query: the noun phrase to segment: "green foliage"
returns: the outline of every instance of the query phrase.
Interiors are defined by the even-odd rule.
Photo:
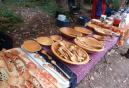
[[[5,31],[12,30],[17,28],[19,23],[22,23],[22,17],[19,15],[15,13],[11,10],[7,9],[8,8],[23,7],[34,8],[38,8],[44,11],[45,12],[46,12],[50,15],[56,14],[54,13],[57,11],[61,11],[62,9],[56,2],[55,0],[6,0],[2,1],[2,4],[0,4],[0,31]]]
[[[13,5],[11,6],[18,6],[19,8],[19,6],[23,7],[34,8],[38,8],[46,12],[50,15],[56,14],[54,13],[57,11],[61,11],[62,9],[56,2],[55,0],[4,0],[4,4],[9,6]]]
[[[117,10],[119,9],[120,5],[120,0],[113,0],[113,8]]]
[[[57,11],[61,11],[62,9],[62,7],[61,7],[57,4],[55,0],[46,0],[41,4],[40,8],[44,11],[51,15],[52,15]]]
[[[4,8],[0,9],[0,31],[5,31],[14,29],[14,26],[15,28],[18,23],[22,23],[22,19],[21,16],[17,14],[10,10],[8,10]]]
[[[6,9],[2,10],[4,9],[0,10],[0,17],[4,17],[8,19],[11,23],[15,23],[23,21],[22,20],[20,15],[19,17],[19,15],[14,13],[14,12],[10,10],[4,10]]]
[[[13,7],[13,5],[25,7],[34,7],[38,5],[40,3],[38,2],[42,0],[4,0],[4,4],[7,5],[12,5]]]

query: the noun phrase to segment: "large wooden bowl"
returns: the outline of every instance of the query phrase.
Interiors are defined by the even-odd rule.
[[[75,30],[81,33],[86,34],[91,34],[94,33],[90,30],[83,27],[74,27]]]
[[[82,36],[82,33],[79,32],[71,28],[67,27],[62,27],[61,29],[60,27],[60,32],[70,37],[74,38],[78,36]]]
[[[77,47],[81,49],[82,52],[84,52],[87,58],[85,58],[85,60],[81,62],[73,62],[62,57],[61,56],[58,51],[58,50],[60,46],[59,42],[56,42],[52,44],[51,49],[54,54],[62,61],[69,64],[78,65],[87,64],[90,60],[89,56],[86,51],[81,48],[78,46]],[[71,42],[71,44],[72,44],[72,43]],[[74,45],[75,45],[75,44],[74,43]]]
[[[90,53],[99,52],[104,50],[104,46],[102,42],[99,41],[94,38],[90,37],[77,37],[79,38],[75,38],[74,41],[76,44],[84,49],[88,52]],[[86,42],[82,44],[82,41],[84,41]]]

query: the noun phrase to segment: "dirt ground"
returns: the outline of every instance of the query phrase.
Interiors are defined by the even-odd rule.
[[[7,31],[8,34],[13,38],[14,42],[14,46],[20,46],[23,42],[24,40],[29,39],[35,38],[39,36],[41,36],[53,34],[57,34],[59,33],[58,29],[59,29],[56,25],[55,27],[55,22],[54,17],[51,17],[37,9],[23,8],[22,7],[14,9],[15,12],[22,15],[24,22],[21,26],[21,27],[16,29],[16,30],[11,31]]]
[[[120,54],[121,53],[125,53],[129,47],[128,45],[125,45],[125,46],[118,48],[116,47],[106,54],[102,61],[97,64],[86,77],[82,80],[80,84],[78,84],[77,88],[129,88],[129,58],[122,57]],[[9,30],[8,33],[8,34],[13,37],[14,42],[14,46],[16,47],[21,45],[24,40],[29,39],[36,38],[34,37],[46,35],[55,34],[59,33],[59,28],[55,26],[55,22],[53,18],[53,17],[48,16],[48,15],[43,13],[38,10],[28,9],[22,8],[18,8],[14,10],[16,11],[14,12],[19,13],[24,17],[24,20],[25,24],[20,28],[16,30],[10,32]]]
[[[97,64],[95,68],[94,67],[90,73],[89,73],[87,77],[84,78],[78,86],[78,88],[129,88],[129,73],[128,75],[129,69],[129,58],[122,57],[120,54],[121,53],[125,53],[129,47],[128,45],[123,46],[125,47],[115,48],[113,49],[108,53],[107,54],[103,59],[102,61]]]

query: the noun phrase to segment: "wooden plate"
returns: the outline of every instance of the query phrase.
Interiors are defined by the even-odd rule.
[[[105,36],[98,35],[94,34],[93,37],[94,38],[100,41],[104,41],[105,40]]]
[[[90,53],[103,51],[104,50],[104,46],[103,46],[102,42],[99,41],[91,37],[77,37],[79,38],[75,38],[74,41],[77,45],[81,47]],[[82,42],[85,41],[84,43]]]
[[[97,19],[92,19],[91,22],[96,22],[101,23],[101,21]]]
[[[86,51],[81,48],[79,46],[75,46],[78,47],[84,54],[85,52],[86,57],[84,61],[80,62],[75,62],[68,60],[64,58],[60,55],[58,50],[60,46],[59,42],[56,42],[52,44],[51,49],[54,54],[61,60],[66,63],[76,65],[80,65],[88,63],[90,60],[89,56]],[[75,44],[70,43],[70,44],[75,45]]]
[[[85,25],[87,26],[94,29],[94,28],[99,27],[97,25],[93,24],[90,22],[89,22]]]
[[[112,35],[112,31],[101,27],[95,27],[94,30],[98,33],[104,35]]]
[[[94,33],[90,30],[83,27],[74,27],[75,30],[81,33],[86,34],[91,34]]]
[[[62,39],[62,37],[58,35],[51,35],[50,37],[52,40],[58,42],[56,41],[61,41]]]
[[[42,47],[35,41],[33,40],[27,40],[23,42],[22,49],[23,47],[26,51],[31,52],[35,52],[40,51]]]
[[[48,46],[52,45],[53,41],[51,38],[47,37],[39,37],[35,39],[39,44],[43,45]]]
[[[73,37],[74,38],[78,36],[82,36],[82,33],[78,32],[75,30],[71,28],[67,27],[62,27],[61,29],[60,27],[60,32],[61,32],[66,35],[70,37]]]

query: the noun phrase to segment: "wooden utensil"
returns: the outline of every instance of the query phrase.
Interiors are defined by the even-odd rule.
[[[48,55],[46,51],[42,50],[41,54],[42,53],[45,54],[48,58],[50,62],[58,68],[68,79],[72,78],[66,73],[58,66],[54,60],[51,59],[53,58],[49,55]]]
[[[86,51],[75,45],[77,47],[83,52],[86,56],[85,60],[81,62],[75,62],[71,61],[68,59],[63,58],[58,52],[59,46],[60,48],[60,43],[58,42],[56,42],[52,44],[51,49],[54,54],[61,60],[65,62],[70,64],[79,65],[88,63],[90,59],[89,56]]]

